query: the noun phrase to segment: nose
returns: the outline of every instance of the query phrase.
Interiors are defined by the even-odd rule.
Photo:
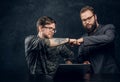
[[[89,24],[90,21],[88,20],[86,20],[86,24]]]
[[[54,30],[50,30],[50,32],[53,36],[54,32],[55,34]]]
[[[54,30],[52,29],[51,28],[50,32],[54,33]]]

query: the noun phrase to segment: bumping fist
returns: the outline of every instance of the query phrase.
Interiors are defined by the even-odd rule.
[[[69,39],[68,43],[73,46],[74,45],[79,45],[83,42],[83,38],[78,38],[80,39]]]
[[[68,43],[73,46],[74,45],[76,45],[77,41],[76,39],[69,39],[69,42]]]
[[[83,43],[83,38],[79,38],[78,40],[77,38],[76,45],[81,45],[79,44]]]
[[[78,40],[74,39],[69,39],[69,43],[76,44],[76,41]]]

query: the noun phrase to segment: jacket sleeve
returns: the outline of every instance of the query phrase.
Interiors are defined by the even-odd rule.
[[[109,43],[113,41],[115,37],[115,27],[112,25],[110,24],[103,27],[104,31],[103,29],[104,33],[105,34],[100,35],[96,35],[83,37],[84,43],[83,41],[84,46],[93,46],[104,45]]]
[[[34,36],[30,36],[26,38],[25,41],[25,49],[26,51],[31,50],[40,50],[42,47],[49,46],[50,43],[48,39],[41,39],[38,37]]]
[[[70,48],[69,50],[67,46],[63,45],[61,45],[60,49],[60,53],[63,58],[65,58],[65,61],[69,60],[72,61],[74,60],[74,54],[72,50],[71,52]]]
[[[77,62],[79,63],[83,63],[85,60],[89,60],[87,58],[88,55],[84,55],[87,54],[87,50],[85,51],[82,43],[79,47],[78,52]]]

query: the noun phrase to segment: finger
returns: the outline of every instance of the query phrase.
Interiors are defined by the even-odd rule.
[[[77,45],[80,45],[80,42],[77,42]]]

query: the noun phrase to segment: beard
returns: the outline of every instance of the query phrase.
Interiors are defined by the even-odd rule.
[[[95,21],[93,25],[91,25],[91,28],[88,24],[85,28],[85,30],[86,30],[88,34],[93,33],[97,26],[96,22]]]
[[[49,38],[47,39],[53,38],[53,35],[44,35],[44,38]]]

